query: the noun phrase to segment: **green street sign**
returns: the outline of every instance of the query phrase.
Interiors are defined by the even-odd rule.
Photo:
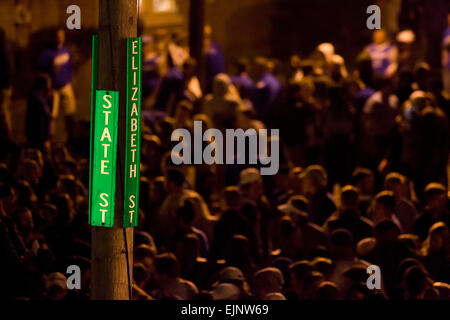
[[[114,223],[114,217],[116,170],[117,140],[118,111],[119,105],[119,91],[97,90],[95,100],[94,121],[91,125],[93,134],[91,138],[92,148],[91,177],[90,192],[90,201],[89,221],[90,225],[95,226],[112,227]]]
[[[127,70],[126,123],[125,171],[124,208],[123,227],[136,227],[138,221],[139,200],[140,166],[141,125],[141,91],[142,69],[142,42],[140,37],[127,38]]]

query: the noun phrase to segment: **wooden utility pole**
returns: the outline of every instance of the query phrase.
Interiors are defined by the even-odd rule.
[[[126,37],[137,37],[137,0],[99,0],[99,20],[98,89],[119,91],[119,108],[117,140],[117,167],[114,228],[92,227],[91,294],[91,299],[112,300],[125,300],[130,299],[129,286],[132,286],[133,246],[133,228],[126,228],[126,241],[123,226],[123,209],[124,171],[126,123],[126,56],[127,50]],[[127,259],[125,242],[128,247],[128,264]]]

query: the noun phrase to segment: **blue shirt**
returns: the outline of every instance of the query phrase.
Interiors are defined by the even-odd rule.
[[[241,95],[241,98],[245,98],[247,97],[251,99],[255,88],[255,86],[254,82],[248,75],[244,74],[240,74],[242,75],[238,75],[231,77],[232,84],[236,86],[239,91]]]
[[[445,39],[448,37],[450,37],[450,26],[448,26],[444,31],[442,38],[442,46],[443,50],[445,46]],[[448,58],[445,66],[446,68],[450,69],[450,58]]]
[[[394,55],[394,51],[396,50],[395,46],[391,44],[385,44],[377,45],[373,43],[367,47],[367,52],[368,50],[372,63],[372,67],[375,73],[383,76],[387,76],[387,72],[390,65],[394,63],[393,59]]]
[[[255,107],[259,110],[261,116],[264,118],[269,110],[275,102],[279,94],[281,89],[281,85],[278,79],[271,73],[267,72],[262,76],[261,80],[257,83],[255,91],[255,97],[253,103]]]
[[[70,52],[66,46],[61,46],[63,47],[57,49],[53,48],[49,48],[44,50],[41,55],[38,61],[38,67],[49,74],[52,80],[52,84],[54,88],[58,89],[71,82],[73,77],[72,63],[71,59]]]
[[[221,46],[215,42],[211,42],[211,45],[207,48],[206,53],[206,78],[207,92],[211,92],[213,79],[217,74],[225,72],[225,60],[223,52]]]

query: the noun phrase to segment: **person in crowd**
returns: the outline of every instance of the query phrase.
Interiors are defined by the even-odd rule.
[[[450,12],[447,16],[447,27],[444,32],[442,38],[442,57],[441,61],[442,65],[442,73],[443,85],[444,89],[447,94],[450,94]]]
[[[448,226],[443,222],[436,222],[430,227],[427,238],[423,243],[421,250],[421,253],[423,264],[433,280],[448,283],[450,280],[450,268],[449,233]]]
[[[7,140],[11,138],[12,130],[11,114],[10,110],[10,106],[12,91],[12,83],[14,71],[14,67],[12,54],[10,46],[7,40],[6,35],[4,29],[0,28],[0,140]]]
[[[359,209],[359,198],[358,189],[350,185],[342,187],[341,196],[341,206],[338,211],[327,219],[324,225],[326,231],[330,234],[337,229],[346,229],[350,231],[356,242],[364,238],[372,236],[372,232],[373,226],[372,221],[364,217],[360,216]]]
[[[401,228],[404,233],[410,233],[412,230],[412,226],[418,214],[415,204],[409,199],[407,182],[406,177],[396,172],[390,172],[385,178],[385,189],[393,192],[393,196],[395,200],[395,217],[398,218],[398,222],[401,224]]]
[[[220,130],[224,130],[228,128],[234,128],[236,120],[239,105],[241,100],[237,90],[232,83],[230,77],[227,75],[222,73],[215,76],[212,85],[212,93],[211,93],[205,97],[204,106],[204,112],[212,121],[214,126]]]
[[[204,49],[206,69],[206,93],[210,93],[212,91],[213,81],[216,75],[225,72],[225,58],[221,47],[218,42],[214,41],[212,34],[212,29],[210,25],[206,25],[204,28]]]
[[[395,194],[391,191],[384,190],[377,194],[374,198],[370,208],[369,209],[369,214],[372,220],[375,225],[379,222],[385,220],[390,220],[395,223],[398,228],[403,231],[403,226],[396,214],[396,204],[394,195]]]
[[[33,93],[28,102],[26,118],[26,134],[28,143],[31,147],[35,147],[44,150],[49,149],[49,145],[51,137],[52,115],[51,104],[50,100],[52,96],[51,81],[50,77],[44,74],[39,74],[36,79],[33,88]]]
[[[180,267],[177,259],[175,255],[170,253],[165,253],[157,256],[154,262],[155,268],[155,280],[157,284],[157,289],[155,289],[152,295],[153,296],[158,299],[192,300],[198,292],[198,290],[194,283],[190,281],[182,279],[179,275],[180,271]]]
[[[392,77],[397,70],[398,66],[398,50],[396,46],[389,40],[387,32],[383,29],[378,29],[373,32],[373,42],[366,47],[366,50],[368,53],[372,62],[372,67],[374,72],[376,76],[388,78]]]
[[[236,63],[236,74],[231,77],[232,84],[236,87],[240,95],[243,100],[248,99],[248,103],[252,103],[251,102],[255,88],[255,84],[253,80],[250,76],[250,62],[244,57],[239,59]]]
[[[269,294],[276,293],[281,293],[284,284],[284,280],[283,275],[279,269],[271,267],[269,267],[257,271],[254,276],[253,281],[253,287],[252,285],[254,295],[257,300],[264,300]]]
[[[254,61],[253,71],[255,75],[253,76],[256,80],[256,86],[254,95],[253,102],[254,107],[258,110],[259,117],[266,120],[269,113],[274,106],[275,102],[280,94],[281,86],[280,82],[274,74],[274,66],[273,62],[266,58],[261,57],[257,57]]]
[[[361,147],[365,154],[365,164],[371,169],[379,170],[378,166],[382,160],[388,146],[390,135],[395,125],[395,121],[399,111],[398,99],[393,92],[393,87],[391,79],[382,79],[380,82],[380,90],[373,94],[367,101],[362,111],[361,122],[362,130]]]
[[[416,219],[413,226],[413,232],[419,236],[422,241],[427,238],[429,229],[435,222],[444,221],[448,225],[450,222],[450,215],[448,212],[446,203],[447,201],[447,195],[446,188],[442,184],[436,183],[431,183],[426,186],[424,194],[425,198],[426,204],[422,212]]]
[[[44,72],[48,73],[51,78],[54,91],[52,109],[52,118],[57,118],[61,109],[63,110],[65,119],[66,130],[69,143],[72,142],[75,137],[76,131],[76,122],[75,118],[76,108],[76,101],[74,91],[72,86],[73,76],[73,70],[71,52],[65,44],[66,38],[66,34],[64,29],[58,29],[56,32],[53,46],[44,50],[41,54],[38,61],[38,68]]]
[[[327,190],[328,184],[328,178],[326,170],[321,166],[313,165],[306,168],[301,174],[306,194],[310,200],[310,220],[320,226],[322,226],[325,222],[336,209],[336,206]]]
[[[367,210],[371,202],[374,195],[375,183],[374,175],[372,171],[366,168],[357,167],[352,174],[352,185],[358,189],[359,195],[359,209],[362,216],[366,216]]]

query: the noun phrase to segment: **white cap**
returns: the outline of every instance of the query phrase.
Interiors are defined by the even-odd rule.
[[[241,291],[236,285],[229,283],[220,283],[210,292],[213,298],[213,300],[237,300],[241,298]]]
[[[240,172],[240,185],[242,186],[251,183],[261,180],[261,176],[259,170],[255,168],[246,168]]]
[[[46,280],[46,287],[48,288],[54,286],[58,286],[62,288],[63,289],[67,289],[67,280],[65,276],[62,273],[58,272],[53,272],[55,273],[51,273]]]
[[[323,53],[327,61],[330,61],[335,52],[334,45],[328,42],[326,42],[318,45],[317,50]]]
[[[402,43],[413,43],[415,40],[415,35],[413,31],[408,29],[409,30],[404,30],[398,33],[396,37],[397,42]]]

